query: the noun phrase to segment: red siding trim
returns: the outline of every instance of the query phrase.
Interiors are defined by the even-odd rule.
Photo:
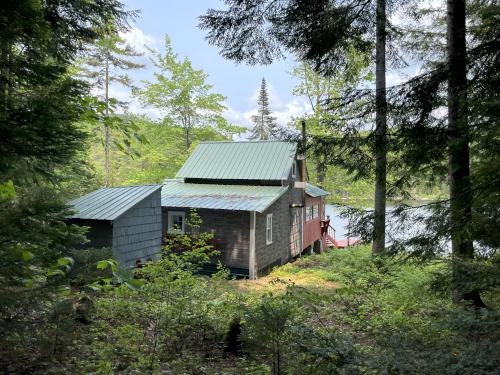
[[[304,212],[304,249],[314,244],[315,241],[321,239],[321,226],[320,222],[323,215],[323,203],[321,197],[312,197],[306,196]],[[318,204],[319,208],[319,213],[318,217],[313,219],[309,221],[306,221],[306,215],[307,207],[311,207]]]

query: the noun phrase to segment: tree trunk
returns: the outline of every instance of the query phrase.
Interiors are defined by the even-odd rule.
[[[185,151],[188,152],[190,145],[190,143],[189,136],[190,138],[189,129],[187,126],[185,129],[185,140],[184,144],[185,148]]]
[[[386,180],[387,158],[387,130],[386,115],[387,111],[386,92],[386,20],[386,4],[385,0],[377,0],[376,31],[376,119],[375,142],[375,157],[376,161],[375,172],[375,197],[373,239],[372,251],[374,255],[382,255],[385,250],[385,222],[386,200]]]
[[[474,280],[465,280],[467,274],[465,262],[473,258],[474,254],[473,242],[468,233],[468,229],[472,218],[472,197],[469,160],[469,139],[467,98],[466,35],[466,25],[465,0],[447,0],[447,29],[449,70],[448,75],[448,140],[449,144],[448,161],[452,254],[453,264],[454,302],[469,301],[478,307],[484,306],[478,291],[465,290],[463,285]]]
[[[322,155],[318,155],[316,162],[316,180],[317,184],[321,187],[323,187],[325,179],[326,169],[326,164],[324,159],[324,155],[320,154]]]
[[[188,152],[191,144],[190,137],[190,132],[191,122],[189,118],[190,117],[185,117],[184,120],[184,147],[186,152]]]
[[[110,131],[109,127],[105,124],[105,140],[104,144],[105,152],[105,186],[111,186],[111,181],[110,174],[111,170],[110,161]],[[109,61],[110,60],[106,59],[105,70],[105,115],[107,121],[109,114]]]

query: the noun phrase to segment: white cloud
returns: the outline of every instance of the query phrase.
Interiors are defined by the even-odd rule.
[[[233,124],[250,128],[252,125],[251,118],[250,120],[251,114],[247,116],[247,113],[237,110],[233,108],[227,103],[225,103],[226,109],[223,113],[223,117]]]
[[[110,96],[120,101],[127,103],[128,111],[135,114],[145,115],[153,120],[157,120],[162,118],[160,111],[153,107],[149,106],[144,106],[140,103],[136,97],[131,94],[130,90],[123,87],[118,88],[111,85],[110,90]]]
[[[120,32],[120,36],[132,47],[138,52],[143,53],[148,53],[146,46],[152,48],[157,49],[159,44],[155,37],[151,35],[145,33],[139,28],[134,26],[126,32]]]
[[[302,99],[295,98],[286,103],[283,103],[274,89],[269,89],[270,103],[272,114],[277,120],[278,124],[282,127],[288,127],[292,118],[303,117],[312,111],[310,104]],[[233,108],[227,102],[226,105],[227,108],[223,115],[229,122],[250,129],[253,125],[251,118],[252,116],[257,114],[257,107],[256,100],[257,96],[254,94],[247,100],[254,108],[247,111],[243,111]],[[247,138],[249,135],[249,131],[237,139],[240,140]]]
[[[303,99],[293,99],[281,107],[283,108],[273,112],[273,114],[277,119],[278,123],[282,126],[287,126],[290,122],[291,118],[304,117],[312,112],[312,109],[309,103],[308,103]]]
[[[395,86],[400,84],[406,81],[405,77],[400,73],[396,71],[392,71],[394,72],[387,72],[386,77],[386,86],[389,87]]]

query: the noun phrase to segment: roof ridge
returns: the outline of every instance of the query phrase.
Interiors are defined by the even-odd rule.
[[[218,144],[223,143],[240,144],[244,144],[263,143],[287,143],[292,144],[297,143],[299,142],[280,140],[251,140],[235,141],[231,141],[225,140],[227,141],[202,141],[197,144]]]
[[[168,181],[164,181],[167,183],[164,183],[162,187],[166,185],[168,183],[172,183],[183,184],[187,186],[207,186],[211,187],[215,186],[220,187],[236,187],[261,188],[283,188],[288,189],[288,186],[282,185],[260,185],[238,184],[228,184],[206,183],[185,182],[181,180],[172,180]]]
[[[160,186],[163,184],[159,183],[155,183],[157,184],[144,184],[130,185],[116,186],[102,187],[97,190],[104,189],[108,189],[125,188],[137,187],[152,186]]]
[[[264,141],[254,141],[232,142],[227,141],[219,142],[212,141],[199,144],[177,173],[175,178],[203,178],[214,179],[282,180],[287,179],[297,152],[297,143],[282,141],[268,140]]]

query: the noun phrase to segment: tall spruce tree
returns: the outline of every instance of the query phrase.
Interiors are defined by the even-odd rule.
[[[269,140],[276,136],[277,126],[276,118],[272,116],[272,113],[269,106],[269,97],[267,89],[267,85],[264,77],[262,80],[258,98],[257,101],[258,108],[257,111],[257,115],[253,115],[251,118],[254,125],[251,130],[251,134],[249,138],[253,140]]]
[[[126,71],[144,68],[144,64],[137,63],[134,58],[144,55],[136,51],[115,31],[112,30],[109,34],[99,40],[93,46],[85,57],[81,73],[92,82],[94,88],[100,91],[100,96],[104,104],[104,112],[102,120],[104,135],[103,146],[104,144],[104,166],[105,186],[111,186],[113,182],[110,149],[112,142],[111,130],[115,129],[121,132],[127,136],[131,129],[127,129],[128,124],[121,119],[116,117],[115,110],[121,107],[125,107],[126,103],[120,102],[115,98],[110,97],[110,87],[113,82],[130,89],[134,87],[131,78]]]
[[[6,0],[1,3],[0,40],[0,182],[37,174],[52,175],[54,165],[61,165],[67,162],[82,145],[84,134],[75,123],[86,108],[81,101],[88,92],[85,83],[70,76],[69,71],[78,53],[100,36],[112,21],[122,25],[127,15],[119,1],[115,0],[100,0],[98,4],[91,2],[50,0],[41,2],[26,0]],[[30,172],[19,174],[20,168]]]
[[[499,7],[493,2],[473,1],[467,7],[463,1],[449,0],[446,11],[441,7],[433,29],[443,33],[412,32],[410,45],[416,56],[424,56],[426,71],[390,93],[390,100],[398,133],[394,140],[399,151],[403,168],[400,175],[428,175],[433,176],[447,174],[449,183],[449,199],[433,204],[430,216],[416,215],[424,227],[410,239],[394,242],[391,246],[391,252],[410,253],[420,259],[433,259],[438,255],[447,253],[451,242],[450,270],[455,302],[466,301],[482,308],[481,292],[498,288],[498,279],[492,278],[495,267],[494,256],[500,245],[499,237],[493,229],[493,222],[498,215],[498,184],[500,176],[494,159],[499,157],[499,146],[494,134],[498,134],[500,121],[498,111],[491,110],[498,99],[498,84],[500,80],[497,66],[500,60]],[[403,207],[397,211],[405,216],[410,209]],[[442,30],[437,26],[445,24],[447,30]]]
[[[347,4],[342,1],[325,1],[313,2],[305,0],[246,2],[231,0],[226,2],[230,8],[223,10],[209,9],[205,16],[201,17],[201,28],[208,30],[207,39],[213,44],[219,47],[223,56],[238,62],[244,61],[251,64],[260,63],[268,64],[277,58],[283,58],[285,51],[293,52],[300,60],[312,61],[316,70],[328,75],[342,67],[346,68],[349,51],[353,49],[360,53],[370,53],[375,43],[376,55],[375,130],[372,136],[365,137],[367,141],[374,141],[369,145],[373,152],[371,157],[376,181],[375,205],[372,235],[374,254],[383,254],[385,247],[385,223],[387,156],[387,109],[385,76],[386,68],[386,45],[388,25],[385,0],[355,0]],[[358,133],[351,137],[353,131],[350,131],[344,140],[358,149],[351,152],[362,153],[359,149]],[[353,163],[351,167],[367,171],[366,163]],[[363,116],[358,123],[366,123],[367,118]]]
[[[386,86],[386,39],[387,29],[386,0],[376,0],[376,64],[375,77],[376,84],[375,103],[376,110],[375,123],[376,121],[374,150],[375,162],[375,185],[374,208],[373,239],[372,250],[375,255],[382,255],[385,251],[386,208],[387,184],[387,109]]]
[[[88,107],[85,99],[91,94],[88,85],[70,74],[77,57],[86,47],[102,36],[111,22],[121,25],[126,24],[128,14],[118,0],[101,0],[97,2],[52,0],[41,1],[21,0],[8,0],[0,3],[0,105],[0,256],[2,260],[0,267],[1,282],[0,289],[0,299],[5,303],[7,296],[13,297],[10,301],[18,302],[17,296],[33,297],[29,290],[22,287],[37,284],[43,288],[48,269],[66,252],[78,235],[78,231],[64,223],[69,213],[53,186],[57,181],[58,169],[66,167],[84,147],[86,135],[78,123],[92,109]],[[13,313],[2,304],[2,320],[16,320],[18,312]],[[10,322],[11,326],[21,326],[20,322]]]

